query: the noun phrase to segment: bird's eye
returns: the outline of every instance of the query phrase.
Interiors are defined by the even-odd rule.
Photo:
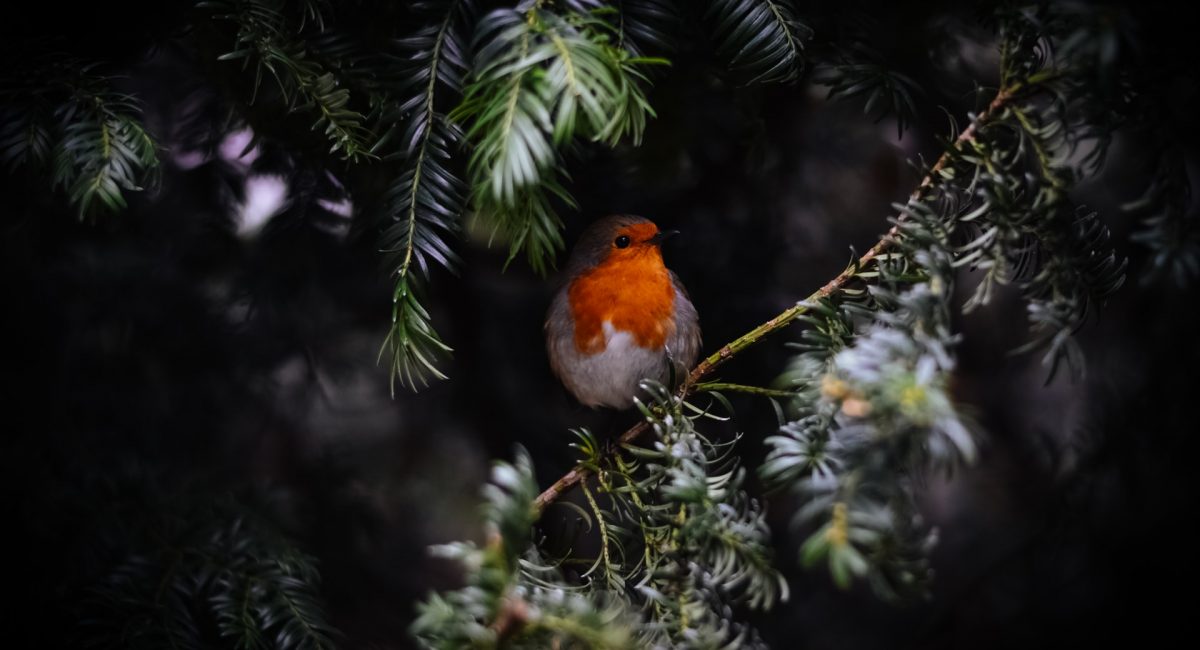
[[[630,243],[630,237],[623,235],[615,238],[614,245],[618,248],[626,248]]]

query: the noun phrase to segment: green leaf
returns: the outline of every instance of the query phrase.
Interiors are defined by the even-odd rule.
[[[390,363],[391,388],[394,395],[396,379],[412,390],[417,390],[419,385],[425,387],[430,379],[446,379],[445,375],[438,368],[438,362],[452,351],[439,337],[430,324],[430,315],[421,304],[416,294],[416,278],[407,276],[398,281],[393,294],[393,309],[391,326],[380,352],[381,359],[385,351],[389,353]]]
[[[421,278],[427,280],[434,264],[453,271],[458,259],[448,240],[459,232],[468,189],[451,167],[453,153],[461,143],[464,135],[436,107],[461,93],[466,62],[461,34],[469,3],[449,1],[438,7],[432,22],[400,42],[408,63],[400,91],[412,94],[398,106],[389,109],[384,116],[403,122],[400,149],[389,154],[388,158],[402,158],[402,171],[393,180],[385,197],[386,214],[382,248],[395,282],[392,325],[384,345],[391,355],[390,373],[393,392],[396,379],[414,391],[432,379],[445,379],[437,364],[452,350],[440,340],[416,294]],[[374,150],[385,150],[381,141]]]
[[[472,187],[472,202],[480,219],[509,245],[509,262],[523,251],[534,270],[544,274],[562,247],[561,220],[554,210],[556,201],[574,208],[574,202],[559,178],[566,176],[560,150],[579,136],[613,146],[626,137],[638,144],[648,116],[653,114],[642,89],[645,79],[638,67],[650,64],[648,59],[636,61],[628,52],[612,45],[612,27],[594,14],[572,13],[561,15],[535,6],[524,13],[514,10],[495,10],[482,19],[476,34],[477,49],[475,69],[461,105],[450,115],[453,120],[465,124],[466,137],[474,146],[468,169]]]
[[[809,29],[795,19],[794,9],[788,0],[709,0],[705,16],[710,24],[718,55],[725,59],[731,72],[743,80],[746,85],[795,81],[804,67],[803,44]]]
[[[250,103],[254,103],[264,76],[269,73],[276,82],[288,111],[305,111],[314,118],[311,130],[323,133],[330,143],[329,153],[337,153],[350,161],[372,157],[374,134],[366,127],[364,114],[351,107],[350,90],[340,86],[340,78],[311,56],[312,49],[302,36],[304,24],[311,23],[322,29],[325,21],[319,7],[322,3],[311,0],[305,1],[299,24],[293,24],[286,12],[287,5],[276,0],[213,0],[201,4],[217,19],[234,23],[237,29],[233,49],[217,58],[222,61],[242,61],[243,67],[253,69],[254,81]]]

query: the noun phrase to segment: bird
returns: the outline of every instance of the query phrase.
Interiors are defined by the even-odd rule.
[[[682,378],[695,362],[702,343],[698,314],[679,278],[665,266],[661,251],[662,242],[679,231],[662,231],[649,219],[631,215],[613,215],[595,221],[584,230],[567,260],[564,281],[551,302],[545,324],[547,350],[552,370],[572,395],[585,406],[625,409],[633,405],[640,381],[647,378],[665,384],[673,376]]]

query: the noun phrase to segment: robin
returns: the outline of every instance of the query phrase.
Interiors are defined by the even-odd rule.
[[[674,363],[675,376],[682,376],[695,361],[702,341],[697,313],[678,277],[664,266],[660,244],[678,231],[660,231],[654,223],[638,216],[618,215],[599,219],[585,230],[572,252],[566,267],[567,281],[554,298],[545,325],[549,358],[554,372],[581,403],[591,407],[604,406],[621,409],[631,406],[640,380],[649,379],[667,383]]]

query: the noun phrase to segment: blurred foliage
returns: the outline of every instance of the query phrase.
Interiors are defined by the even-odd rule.
[[[85,647],[128,648],[199,648],[217,646],[240,648],[335,648],[336,633],[327,622],[318,596],[319,578],[314,559],[295,548],[275,527],[253,511],[232,501],[193,510],[163,508],[152,521],[142,521],[136,531],[149,531],[147,538],[123,545],[118,551],[125,553],[83,598],[79,613],[81,642]]]
[[[485,489],[486,544],[482,549],[471,543],[458,543],[433,548],[434,554],[459,561],[467,572],[469,585],[446,595],[434,595],[420,607],[411,631],[426,647],[447,649],[470,647],[544,648],[548,647],[609,649],[644,647],[646,640],[637,638],[638,621],[621,600],[602,591],[591,592],[565,581],[553,563],[545,562],[531,544],[531,530],[538,513],[531,507],[538,490],[528,455],[518,448],[516,464],[498,463],[492,471],[492,482]]]

